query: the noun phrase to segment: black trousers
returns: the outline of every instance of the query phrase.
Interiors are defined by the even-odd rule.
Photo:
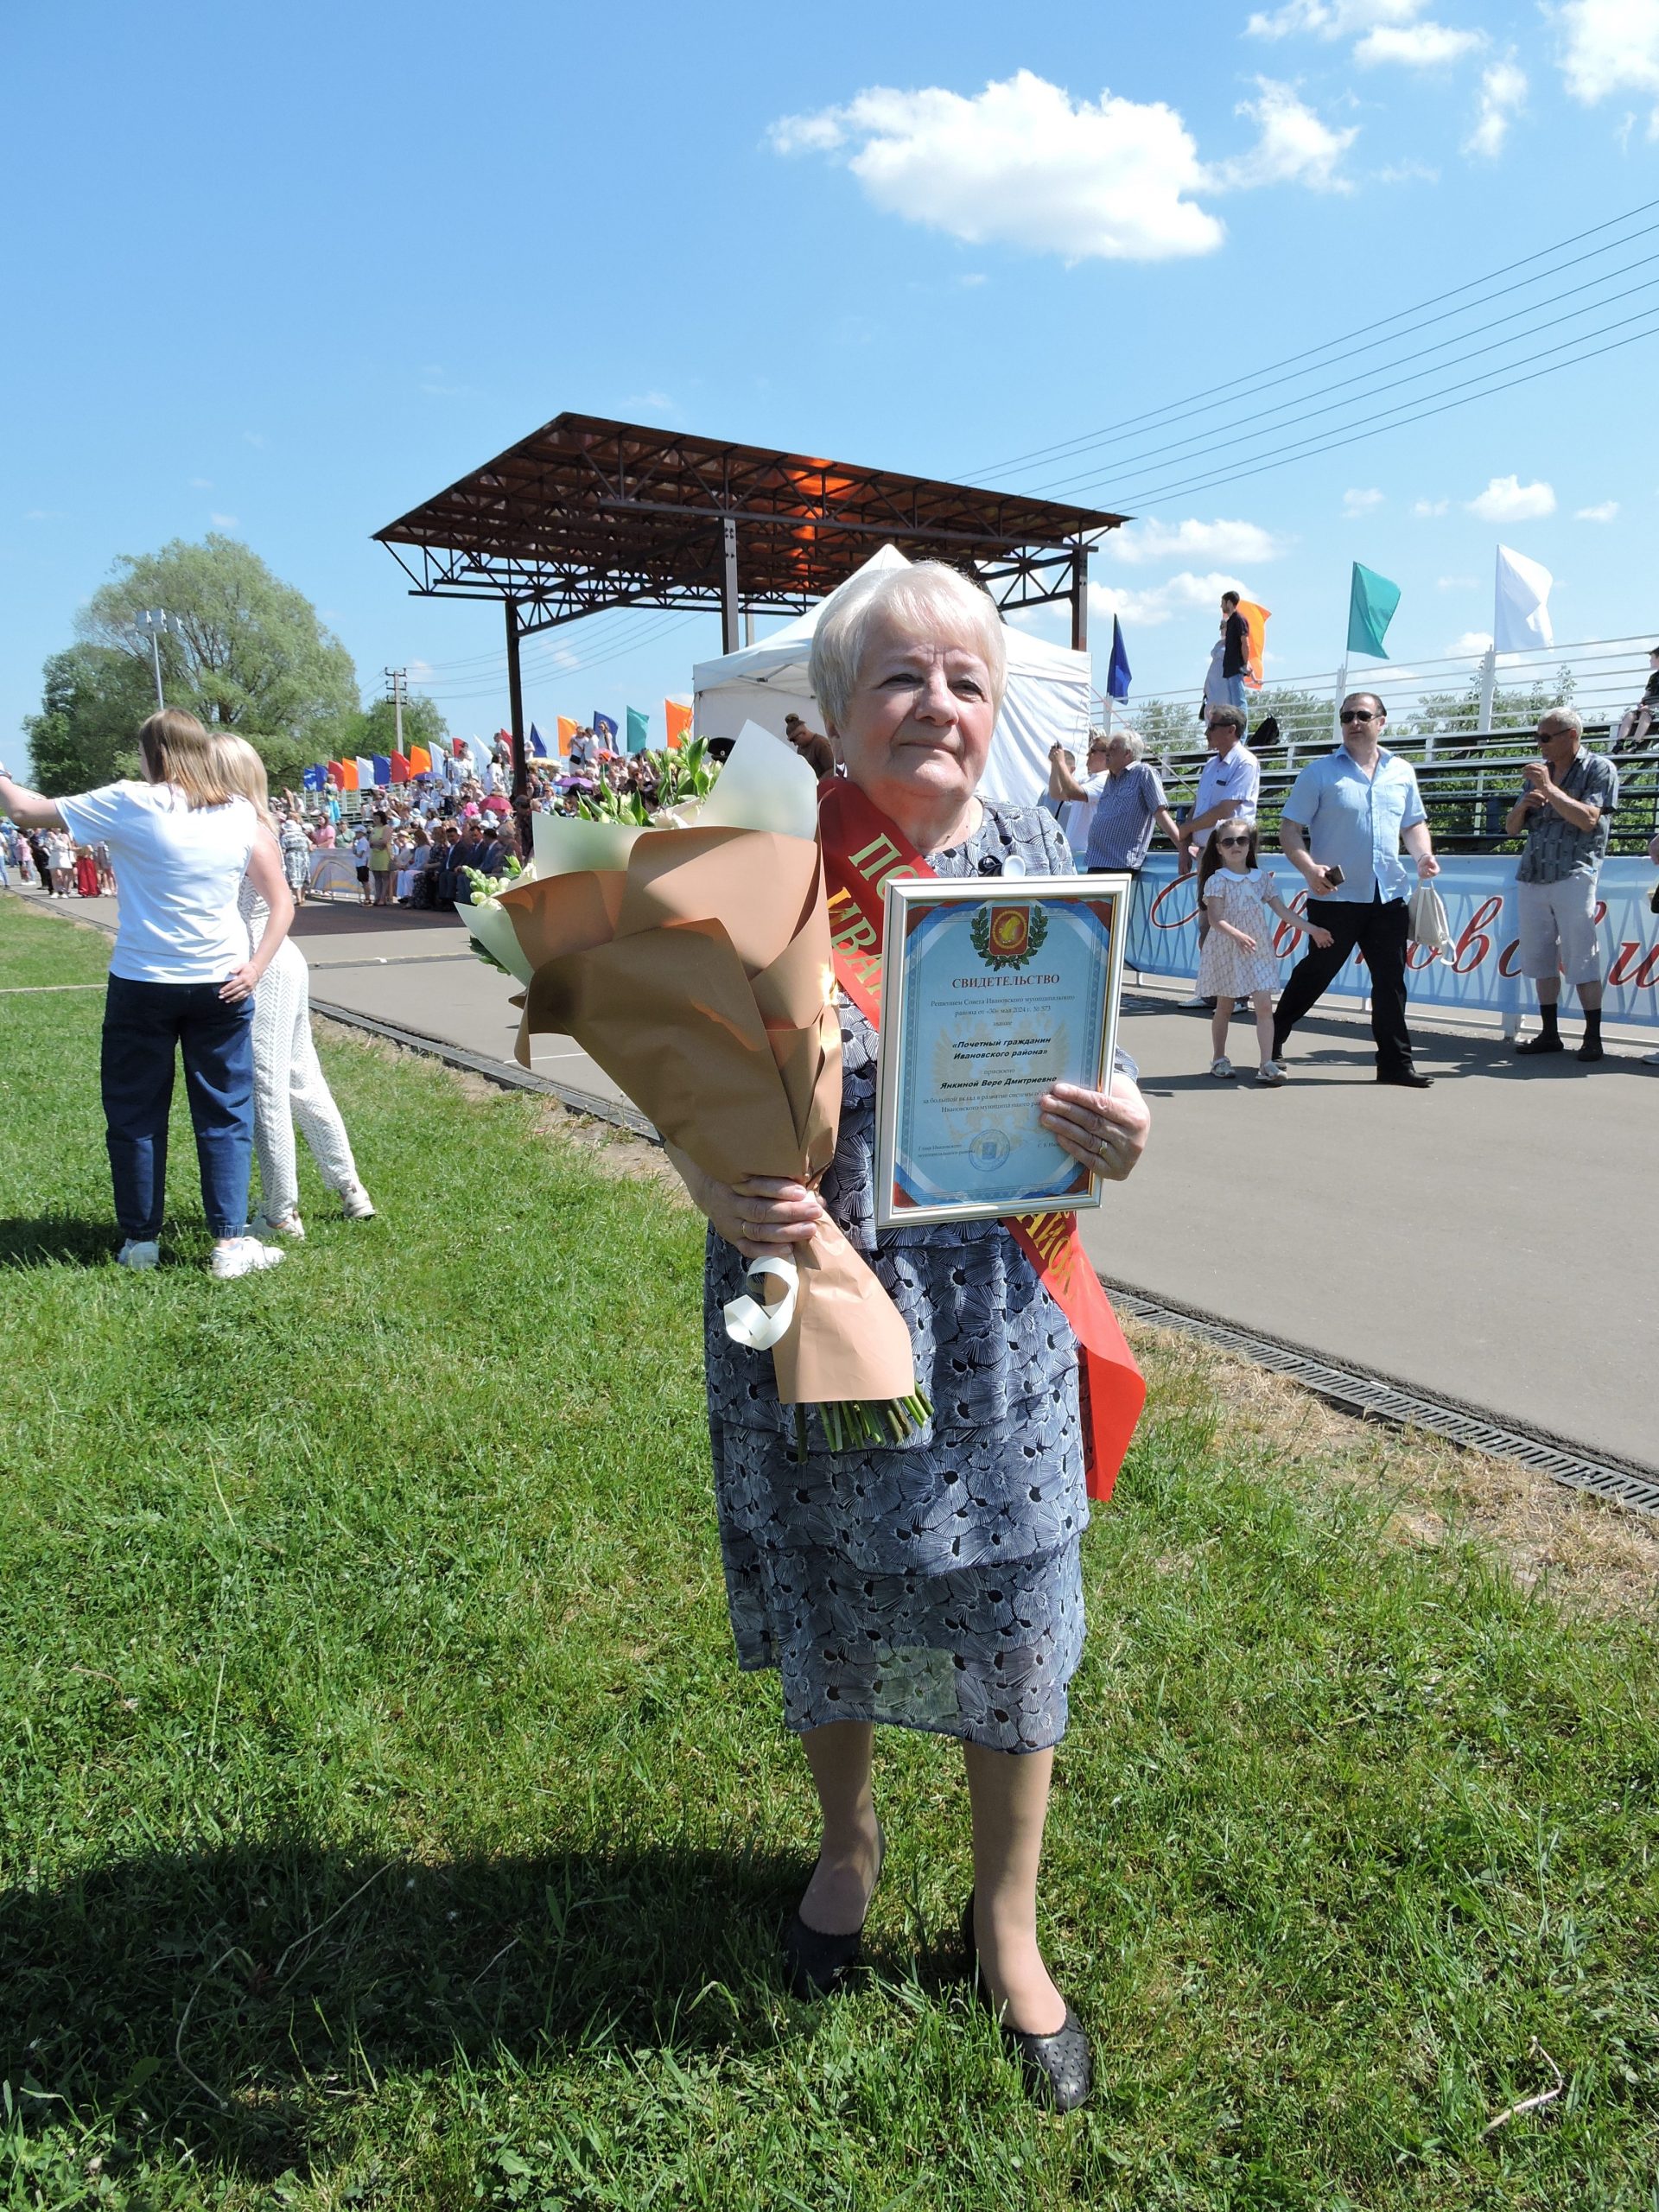
[[[1333,941],[1328,948],[1311,946],[1289,976],[1274,1014],[1274,1056],[1293,1028],[1324,994],[1356,949],[1363,957],[1370,976],[1371,1023],[1379,1074],[1393,1074],[1411,1068],[1412,1044],[1406,1021],[1406,961],[1409,907],[1404,899],[1382,900],[1376,895],[1371,904],[1309,899],[1306,903],[1307,923],[1330,931]]]

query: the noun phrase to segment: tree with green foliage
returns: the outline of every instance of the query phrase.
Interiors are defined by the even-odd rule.
[[[250,548],[224,535],[211,534],[200,544],[176,540],[152,555],[123,557],[76,620],[81,641],[48,662],[42,710],[26,723],[36,776],[50,793],[84,789],[136,768],[136,729],[154,705],[152,646],[136,619],[145,609],[163,609],[178,625],[161,639],[162,687],[168,703],[191,711],[207,725],[234,730],[257,745],[278,785],[295,782],[302,766],[337,752],[361,718],[353,658],[301,592],[280,581]]]
[[[1424,694],[1403,721],[1400,734],[1414,739],[1435,738],[1437,758],[1459,757],[1468,747],[1444,743],[1445,738],[1474,734],[1480,727],[1480,682],[1478,675],[1463,691]],[[1536,677],[1527,689],[1495,690],[1490,726],[1493,731],[1530,734],[1539,718],[1550,709],[1570,706],[1575,691],[1575,678],[1570,667],[1563,664],[1553,678]]]
[[[36,788],[49,798],[68,795],[137,772],[136,731],[155,704],[153,680],[149,670],[127,655],[105,646],[80,643],[51,656],[44,666],[42,709],[23,720]]]

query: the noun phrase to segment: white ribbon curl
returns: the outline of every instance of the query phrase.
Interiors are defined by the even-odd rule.
[[[785,1285],[785,1294],[776,1305],[768,1306],[745,1294],[723,1306],[723,1315],[729,1338],[753,1351],[772,1348],[785,1335],[793,1320],[798,1295],[798,1268],[791,1258],[768,1255],[752,1262],[746,1271],[746,1281],[754,1282],[768,1277]]]

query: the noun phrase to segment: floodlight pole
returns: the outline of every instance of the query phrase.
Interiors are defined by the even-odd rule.
[[[518,831],[521,861],[527,863],[531,855],[530,803],[520,656],[520,637],[517,602],[509,597],[504,601],[505,621],[512,772],[511,802]]]
[[[179,628],[176,620],[162,610],[146,609],[139,612],[135,618],[135,626],[148,635],[151,645],[154,677],[158,711],[165,711],[162,669],[159,653],[159,637],[164,631]]]
[[[1073,651],[1084,652],[1088,651],[1088,607],[1087,603],[1089,547],[1081,542],[1074,549],[1071,558],[1071,643]]]
[[[736,518],[728,515],[721,518],[722,566],[721,588],[722,653],[729,654],[739,651],[741,645]]]

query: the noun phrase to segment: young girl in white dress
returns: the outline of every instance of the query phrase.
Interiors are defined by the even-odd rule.
[[[1255,823],[1236,817],[1217,824],[1207,842],[1198,866],[1198,894],[1210,926],[1200,954],[1197,988],[1200,995],[1214,998],[1211,1077],[1231,1080],[1235,1071],[1225,1051],[1236,998],[1249,995],[1255,1020],[1260,1062],[1255,1081],[1275,1085],[1287,1080],[1284,1065],[1272,1058],[1272,997],[1280,982],[1279,958],[1273,948],[1274,917],[1323,948],[1332,942],[1330,932],[1310,925],[1291,912],[1274,891],[1272,878],[1259,868]]]

